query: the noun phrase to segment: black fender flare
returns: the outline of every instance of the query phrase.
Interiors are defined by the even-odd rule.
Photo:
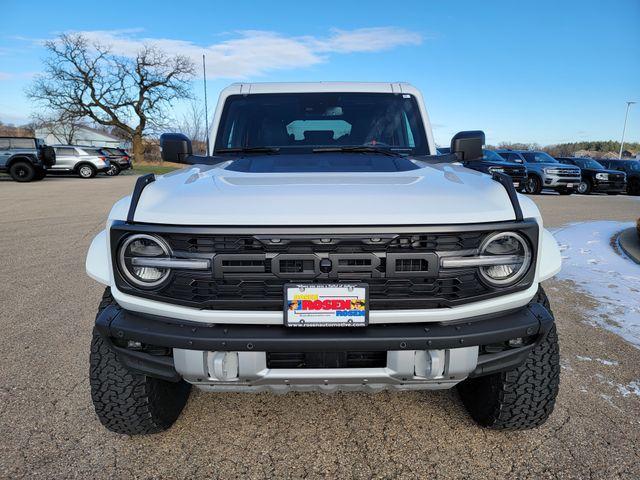
[[[42,166],[38,159],[36,155],[28,154],[16,154],[11,156],[6,163],[6,167],[8,170],[11,166],[17,162],[22,161],[28,162],[37,168]]]

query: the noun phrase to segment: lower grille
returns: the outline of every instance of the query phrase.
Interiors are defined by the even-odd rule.
[[[370,351],[368,352],[291,352],[281,353],[267,352],[267,368],[280,369],[342,368],[384,368],[387,364],[387,351]]]

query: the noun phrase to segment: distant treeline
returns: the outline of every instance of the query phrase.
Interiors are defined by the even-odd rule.
[[[546,152],[553,156],[571,156],[577,152],[584,151],[603,154],[610,153],[618,154],[620,147],[620,141],[607,140],[609,141],[587,141],[564,143],[542,146],[536,143],[513,143],[503,142],[495,146],[489,146],[490,149],[507,148],[517,150],[541,150]],[[636,142],[625,142],[624,147],[624,152],[625,156],[633,156],[640,151],[640,143]]]

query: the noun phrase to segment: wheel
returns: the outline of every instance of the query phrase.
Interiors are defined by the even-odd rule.
[[[31,163],[24,161],[18,161],[13,163],[9,169],[9,173],[13,180],[20,182],[28,182],[33,181],[36,175],[36,171],[34,167]]]
[[[132,435],[156,433],[167,429],[176,421],[187,401],[190,391],[191,385],[183,381],[175,383],[162,380],[129,371],[119,361],[115,352],[94,328],[90,356],[90,379],[91,395],[95,411],[101,423],[108,429],[117,433]],[[106,307],[115,303],[108,287],[98,308],[98,314]]]
[[[628,183],[627,190],[628,195],[632,195],[636,196],[640,195],[640,180],[636,179],[634,179]]]
[[[592,186],[589,180],[582,180],[578,185],[577,191],[581,194],[585,195],[590,193],[592,189]]]
[[[525,193],[532,194],[539,194],[542,189],[542,184],[539,178],[534,175],[530,175],[525,182],[523,189]]]
[[[89,179],[95,177],[97,173],[97,170],[92,165],[86,164],[82,164],[78,169],[78,175],[82,178]]]
[[[113,163],[112,163],[110,167],[105,173],[106,175],[111,176],[116,176],[120,174],[121,173],[121,169],[117,164]]]
[[[468,379],[458,385],[458,390],[465,406],[472,418],[483,427],[504,430],[521,430],[533,428],[542,425],[553,411],[559,387],[559,377],[560,373],[558,340],[555,323],[546,336],[534,349],[523,364],[514,370],[497,373],[483,377]],[[535,300],[546,306],[550,311],[548,299],[541,287]]]

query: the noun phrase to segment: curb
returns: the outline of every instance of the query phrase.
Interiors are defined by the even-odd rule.
[[[621,232],[618,236],[618,243],[623,252],[636,263],[640,264],[640,239],[637,231],[635,227],[631,227]]]

